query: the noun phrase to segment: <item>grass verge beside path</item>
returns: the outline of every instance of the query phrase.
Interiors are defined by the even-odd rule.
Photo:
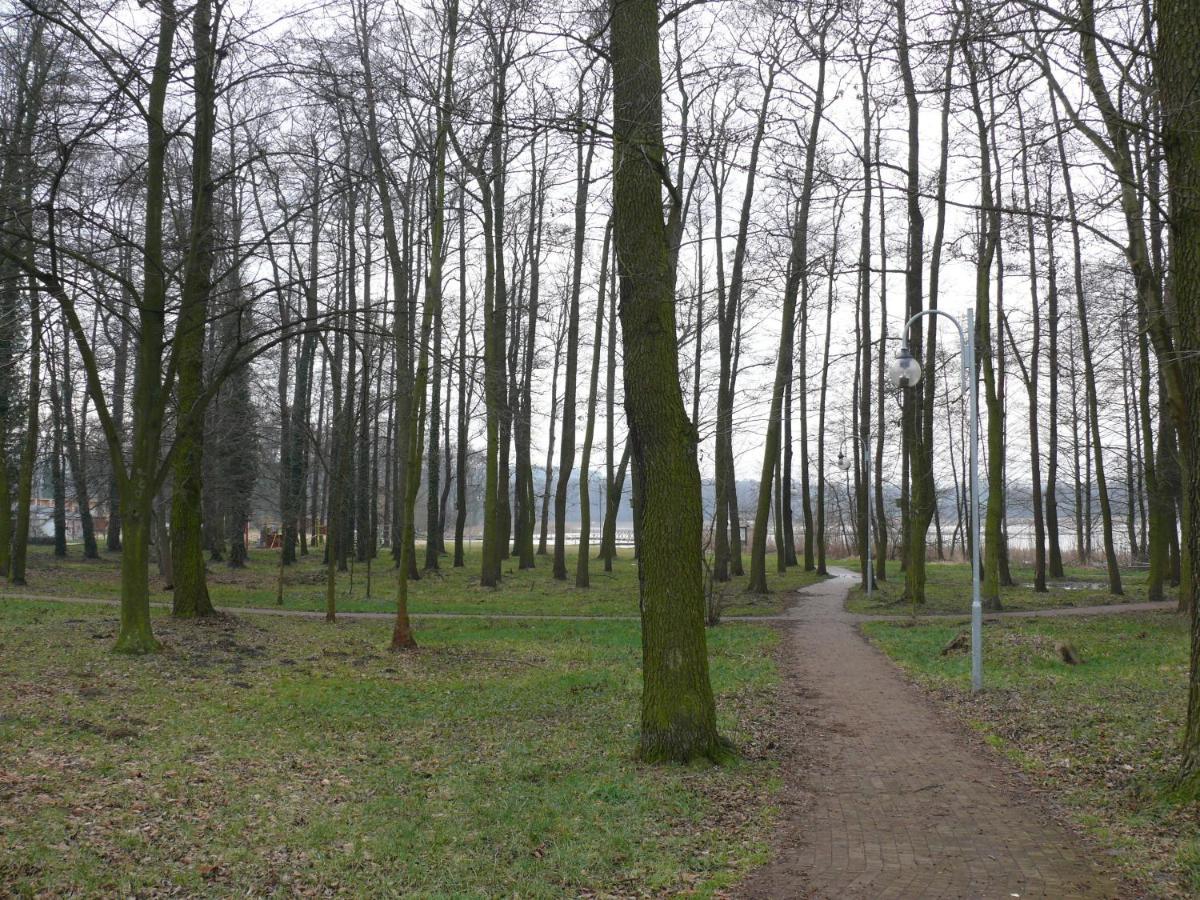
[[[483,588],[478,585],[480,565],[477,547],[472,547],[464,568],[454,569],[449,558],[443,558],[440,571],[423,573],[422,579],[410,583],[409,610],[415,612],[612,616],[638,614],[637,571],[631,553],[623,550],[611,573],[604,573],[602,563],[592,561],[589,589],[574,588],[575,552],[567,553],[568,581],[554,580],[549,557],[538,557],[536,569],[519,572],[515,558],[504,563],[502,586],[498,589]],[[113,600],[120,596],[119,555],[103,553],[100,560],[83,560],[74,545],[67,559],[56,559],[48,546],[30,547],[27,588],[0,587],[0,595],[24,593]],[[247,568],[234,570],[221,563],[209,562],[209,588],[214,604],[221,608],[276,607],[279,551],[254,549]],[[366,564],[355,563],[352,571],[337,574],[337,609],[342,612],[392,612],[395,607],[395,573],[389,551],[385,547],[371,566],[371,589],[368,597]],[[795,568],[784,575],[769,575],[772,593],[761,599],[745,594],[746,577],[735,579],[725,589],[727,615],[769,615],[779,613],[790,601],[789,593],[823,579]],[[325,610],[325,571],[319,549],[285,570],[284,608],[314,611]],[[152,576],[152,601],[171,602],[171,592],[161,591],[161,580]]]
[[[1019,611],[1127,603],[1146,602],[1146,569],[1130,569],[1122,572],[1124,595],[1114,596],[1108,592],[1105,573],[1102,569],[1083,567],[1067,567],[1065,579],[1050,581],[1047,593],[1036,593],[1033,588],[1033,569],[1027,566],[1014,565],[1011,570],[1017,586],[1001,589],[1001,603],[1005,611]],[[968,613],[971,601],[971,569],[967,563],[931,563],[927,564],[926,603],[918,608],[918,613]],[[853,613],[895,615],[910,612],[913,606],[903,600],[904,576],[898,561],[887,562],[887,580],[880,583],[869,601],[860,587],[852,588],[846,603],[847,610]],[[858,572],[857,559],[838,563]],[[1174,600],[1174,591],[1168,590],[1168,596]]]
[[[868,637],[984,737],[988,743],[1018,764],[1131,875],[1155,896],[1178,897],[1200,894],[1200,806],[1173,795],[1171,781],[1177,763],[1187,695],[1188,641],[1187,624],[1171,613],[1074,618],[1008,619],[986,626],[984,634],[985,692],[974,697],[969,694],[969,657],[964,651],[942,656],[941,649],[967,626],[957,623],[870,622],[861,626]],[[1084,661],[1075,667],[1062,662],[1055,646],[1067,641]]]
[[[722,728],[744,755],[727,767],[646,767],[634,761],[640,690],[640,638],[636,623],[440,621],[419,623],[420,651],[399,655],[387,653],[388,623],[257,618],[180,622],[156,613],[155,627],[167,650],[153,657],[133,659],[108,653],[116,626],[110,609],[10,600],[0,604],[0,884],[17,895],[306,894],[545,897],[717,891],[765,858],[776,781],[775,632],[763,626],[733,625],[709,631],[709,645]]]

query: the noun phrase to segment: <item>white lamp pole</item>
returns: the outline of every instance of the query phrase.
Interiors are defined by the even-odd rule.
[[[982,611],[980,581],[980,547],[978,469],[978,382],[975,375],[974,354],[975,317],[973,308],[966,312],[966,329],[952,316],[941,310],[926,309],[919,312],[909,319],[903,331],[903,342],[892,368],[892,380],[897,388],[913,387],[919,383],[922,375],[921,366],[912,356],[907,343],[907,335],[913,324],[923,316],[943,316],[954,324],[960,337],[964,389],[969,397],[970,441],[970,479],[972,590],[971,624],[972,692],[979,692],[982,687]]]

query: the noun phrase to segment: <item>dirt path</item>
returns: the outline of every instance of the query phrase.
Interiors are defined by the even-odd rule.
[[[744,897],[895,898],[1107,898],[1123,896],[1117,885],[1093,864],[1079,839],[1058,824],[1009,770],[940,715],[920,690],[902,680],[893,664],[855,632],[856,617],[842,611],[852,579],[846,574],[806,590],[791,612],[795,627],[787,629],[788,676],[787,701],[800,721],[797,731],[806,743],[797,755],[804,763],[788,774],[775,861],[752,875],[737,893]]]

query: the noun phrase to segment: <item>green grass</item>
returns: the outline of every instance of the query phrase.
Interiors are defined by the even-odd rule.
[[[552,577],[551,557],[538,557],[535,570],[520,572],[515,559],[505,561],[501,589],[479,587],[480,556],[477,544],[466,554],[466,566],[455,570],[451,558],[443,558],[438,572],[424,573],[420,580],[410,584],[410,611],[417,612],[610,616],[638,616],[637,566],[629,551],[623,551],[611,573],[604,573],[602,563],[591,561],[589,589],[574,588],[576,554],[571,547],[567,555],[569,579],[559,582]],[[79,547],[71,547],[67,559],[55,559],[49,546],[30,547],[27,588],[0,587],[0,598],[6,593],[30,593],[71,597],[113,599],[120,596],[119,555],[103,553],[100,560],[82,560]],[[209,563],[209,588],[214,603],[221,608],[276,606],[279,551],[255,549],[246,569],[234,570],[221,563]],[[396,579],[389,550],[371,564],[369,597],[366,564],[355,563],[352,571],[337,574],[338,611],[393,611]],[[821,580],[814,574],[795,569],[782,576],[773,573],[774,559],[768,559],[771,594],[761,598],[744,594],[745,578],[736,579],[725,589],[726,615],[767,615],[777,613],[790,602],[789,592]],[[325,572],[319,549],[285,570],[284,608],[301,610],[325,609]],[[162,582],[152,567],[152,601],[170,602],[170,593],[160,590]]]
[[[1147,570],[1129,569],[1122,572],[1124,595],[1115,596],[1108,592],[1106,572],[1102,568],[1082,567],[1066,567],[1064,579],[1050,580],[1046,594],[1033,591],[1033,571],[1031,566],[1013,565],[1012,572],[1016,586],[1001,589],[1001,602],[1004,610],[1021,611],[1054,608],[1142,602],[1146,600]],[[971,599],[971,570],[969,564],[929,562],[927,566],[926,602],[918,611],[926,613],[956,613],[969,611]],[[897,560],[888,560],[886,578],[868,601],[861,588],[852,588],[845,608],[854,613],[892,615],[909,612],[912,608],[904,599],[904,575]],[[858,560],[847,560],[838,563],[858,572]]]
[[[1171,613],[1072,618],[1006,619],[986,626],[984,635],[985,691],[976,698],[969,694],[969,657],[965,652],[942,656],[941,649],[966,626],[954,623],[867,622],[863,631],[904,668],[945,700],[993,746],[1035,776],[1088,832],[1112,853],[1121,866],[1157,896],[1192,896],[1200,887],[1200,805],[1180,802],[1172,790],[1187,696],[1189,637],[1186,623]],[[1072,667],[1059,660],[1057,642],[1069,642],[1084,661]]]
[[[731,625],[708,632],[722,730],[743,751],[740,760],[724,767],[648,767],[634,761],[640,684],[640,638],[636,622],[440,620],[420,624],[418,652],[389,654],[387,622],[252,618],[180,623],[156,612],[155,629],[167,648],[153,657],[133,659],[109,653],[116,626],[111,609],[11,600],[0,601],[0,884],[13,895],[137,895],[173,891],[189,895],[306,894],[546,897],[718,890],[764,859],[777,778],[771,753],[777,672],[772,656],[776,633],[762,626]]]

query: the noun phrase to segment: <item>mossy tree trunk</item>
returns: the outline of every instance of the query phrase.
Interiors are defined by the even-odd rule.
[[[204,345],[213,260],[214,227],[212,209],[211,161],[215,126],[215,55],[211,0],[198,0],[193,11],[193,49],[195,54],[191,218],[179,314],[175,338],[178,361],[177,396],[180,415],[177,427],[171,512],[171,549],[174,578],[173,615],[186,618],[211,615],[215,612],[207,590],[202,517],[202,489],[204,416],[195,414],[204,388]]]
[[[1200,431],[1192,420],[1200,404],[1200,19],[1191,0],[1158,0],[1157,7],[1160,42],[1158,75],[1163,111],[1163,143],[1168,170],[1173,296],[1178,317],[1178,363],[1172,374],[1177,380],[1168,386],[1171,410],[1179,435],[1183,476],[1184,521],[1190,525],[1200,504],[1200,477],[1196,474],[1200,459]],[[1189,596],[1180,600],[1191,612],[1191,652],[1187,718],[1180,773],[1184,786],[1194,794],[1200,793],[1200,598],[1196,596],[1195,572],[1200,570],[1200,529],[1185,526],[1184,569],[1193,575],[1184,579]]]
[[[610,25],[614,83],[614,222],[620,280],[626,414],[629,423],[635,486],[643,645],[643,686],[640,755],[650,761],[719,757],[723,746],[716,729],[715,705],[709,679],[705,633],[701,548],[702,514],[695,431],[686,414],[678,384],[678,360],[674,298],[662,201],[662,86],[658,40],[658,9],[654,0],[612,0]],[[652,383],[657,390],[639,389]]]
[[[910,477],[908,504],[904,512],[907,518],[906,537],[905,595],[914,604],[925,603],[926,569],[926,539],[936,503],[936,492],[933,473],[932,420],[932,400],[937,381],[932,372],[918,385],[904,392],[902,413],[904,444]],[[905,279],[905,319],[914,316],[924,308],[923,280],[925,219],[921,208],[919,105],[910,58],[906,1],[896,0],[897,50],[908,117],[906,195],[908,234]],[[906,337],[915,358],[932,366],[935,359],[937,323],[935,318],[926,323],[919,320]],[[929,346],[922,346],[926,326],[929,331]],[[936,309],[936,299],[931,293],[930,306]]]
[[[446,40],[439,94],[437,122],[428,197],[431,216],[429,262],[426,274],[425,299],[417,345],[417,361],[411,400],[399,407],[397,415],[409,415],[408,444],[399,450],[407,455],[407,480],[401,487],[405,507],[397,577],[396,612],[390,650],[399,651],[417,647],[408,612],[409,559],[414,550],[414,510],[419,489],[424,438],[426,395],[429,380],[431,335],[435,323],[442,315],[442,273],[444,261],[442,254],[445,228],[445,201],[446,161],[450,125],[449,118],[454,82],[454,64],[458,32],[458,1],[449,0],[446,16]]]

